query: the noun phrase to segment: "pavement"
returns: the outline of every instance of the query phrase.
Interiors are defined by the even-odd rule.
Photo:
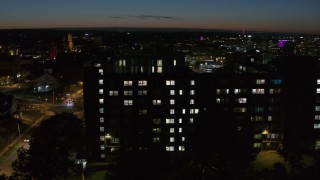
[[[284,164],[284,160],[283,157],[278,154],[277,151],[270,150],[268,151],[260,151],[257,155],[255,161],[253,163],[254,167],[258,170],[262,170],[267,168],[268,169],[272,169],[275,163],[279,162]]]

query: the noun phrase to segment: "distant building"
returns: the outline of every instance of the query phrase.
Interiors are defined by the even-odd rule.
[[[56,59],[57,57],[57,53],[58,53],[56,44],[53,42],[52,41],[50,52],[50,59]]]
[[[73,37],[71,33],[69,33],[68,36],[68,42],[69,52],[73,52],[74,50]]]
[[[58,88],[59,87],[59,83],[58,83],[57,79],[47,73],[44,74],[36,79],[35,78],[35,83],[33,87],[33,92],[40,92],[38,93],[48,92],[52,91]]]

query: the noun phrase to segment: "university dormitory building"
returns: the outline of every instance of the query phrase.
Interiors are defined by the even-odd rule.
[[[275,73],[251,74],[253,73],[237,74],[224,73],[196,74],[172,66],[183,64],[183,60],[167,59],[165,63],[163,59],[154,59],[150,66],[141,67],[141,72],[130,72],[138,68],[132,68],[126,59],[118,59],[114,61],[116,71],[110,73],[110,64],[102,63],[95,63],[89,67],[85,68],[84,89],[85,116],[87,132],[90,139],[88,146],[91,158],[96,160],[105,161],[110,154],[116,153],[121,148],[127,150],[145,150],[155,144],[169,153],[184,153],[192,150],[189,141],[196,141],[194,135],[197,124],[206,121],[213,121],[207,124],[214,126],[220,126],[219,118],[215,116],[216,108],[231,115],[237,131],[245,131],[249,123],[252,128],[252,147],[258,150],[276,150],[280,148],[297,149],[304,151],[313,151],[320,148],[320,75],[317,74],[318,60],[305,57],[285,57],[279,65],[279,70]],[[163,66],[171,67],[172,71],[165,73]],[[207,143],[214,143],[208,138]],[[222,139],[225,134],[221,134]]]

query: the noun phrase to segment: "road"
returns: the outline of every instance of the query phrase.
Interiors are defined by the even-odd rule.
[[[23,139],[25,139],[27,137],[31,137],[32,133],[35,128],[35,127],[39,126],[39,125],[44,118],[43,116],[40,117],[34,121],[35,122],[19,136],[14,139],[10,145],[0,151],[0,165],[1,173],[3,173],[7,175],[11,175],[12,171],[11,165],[17,157],[17,151],[20,147],[29,148],[29,146],[24,143],[23,144]]]
[[[29,144],[22,141],[27,137],[31,137],[34,129],[47,117],[51,116],[58,113],[67,112],[74,113],[78,118],[83,119],[83,92],[84,91],[80,90],[75,93],[68,96],[62,103],[56,104],[51,103],[47,102],[43,103],[42,108],[42,116],[37,119],[24,119],[25,122],[32,122],[28,129],[23,132],[19,137],[15,138],[9,146],[5,148],[0,151],[0,174],[3,173],[7,175],[11,175],[12,171],[11,164],[16,160],[17,156],[17,151],[20,147],[29,148]]]

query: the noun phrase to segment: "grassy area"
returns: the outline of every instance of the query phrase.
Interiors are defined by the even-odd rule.
[[[1,122],[0,125],[0,149],[2,149],[10,143],[14,138],[18,136],[18,124],[16,120],[7,120],[9,121]],[[20,131],[23,132],[27,127],[27,125],[21,123],[20,126]]]

